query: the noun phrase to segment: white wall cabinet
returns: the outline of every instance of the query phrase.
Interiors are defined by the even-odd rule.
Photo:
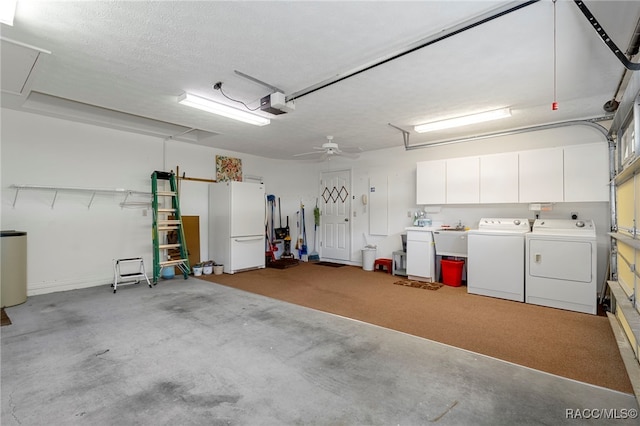
[[[515,203],[519,202],[519,188],[518,165],[519,157],[517,152],[497,154],[483,156],[479,157],[480,167],[479,173],[480,177],[480,203]]]
[[[416,200],[416,204],[420,205],[437,204],[442,204],[446,203],[446,160],[432,160],[432,161],[417,162],[417,171]]]
[[[480,157],[465,157],[463,158],[457,158],[446,160],[446,202],[449,204],[457,204],[480,203],[480,176],[479,171]]]
[[[549,149],[544,149],[519,152],[519,202],[523,203],[536,202],[560,202],[564,201],[563,148],[553,148]]]
[[[609,154],[607,144],[603,143],[594,144],[578,145],[564,147],[564,201],[571,202],[609,201],[609,174],[608,170]]]
[[[524,203],[551,202],[605,202],[609,200],[608,146],[603,143],[596,143],[535,150],[421,162],[417,163],[417,204]]]

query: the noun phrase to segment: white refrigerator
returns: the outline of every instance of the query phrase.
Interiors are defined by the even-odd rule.
[[[265,242],[266,204],[264,184],[248,182],[228,181],[210,184],[209,191],[209,256],[215,263],[224,265],[224,272],[231,274],[245,270],[265,268]]]

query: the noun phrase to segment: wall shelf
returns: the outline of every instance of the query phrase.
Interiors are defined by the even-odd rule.
[[[638,250],[640,250],[640,239],[636,238],[632,238],[631,236],[622,234],[620,233],[612,232],[607,234],[609,235],[609,236],[626,244]]]
[[[127,203],[128,198],[131,196],[142,196],[151,197],[151,193],[147,192],[120,188],[113,189],[97,188],[66,187],[60,186],[26,185],[22,185],[14,184],[9,187],[16,190],[13,202],[13,207],[15,208],[19,192],[25,190],[30,190],[54,192],[54,196],[52,201],[51,208],[53,209],[59,192],[71,192],[91,194],[91,196],[87,208],[90,208],[96,195],[103,194],[120,194],[124,196],[124,200],[120,203],[121,208],[129,205],[140,205],[142,202],[133,202]]]

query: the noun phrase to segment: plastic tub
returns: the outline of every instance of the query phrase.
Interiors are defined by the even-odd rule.
[[[462,281],[462,277],[463,267],[465,262],[462,260],[454,260],[442,259],[441,262],[442,280],[443,284],[451,286],[457,287],[461,286]]]

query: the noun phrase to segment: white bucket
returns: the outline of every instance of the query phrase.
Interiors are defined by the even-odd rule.
[[[222,265],[214,265],[213,267],[213,271],[215,275],[221,275],[223,274],[224,266]]]
[[[213,270],[213,266],[211,265],[205,265],[203,269],[203,273],[206,275],[208,275],[212,274]]]
[[[203,267],[193,267],[193,272],[194,276],[201,276],[203,272]]]
[[[375,260],[377,251],[376,248],[365,247],[362,251],[362,266],[363,270],[368,271],[373,271],[374,269]]]

